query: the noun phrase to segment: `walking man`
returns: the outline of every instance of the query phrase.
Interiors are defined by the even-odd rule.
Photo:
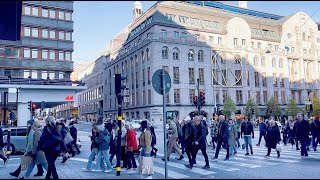
[[[218,140],[217,147],[215,155],[212,159],[212,160],[217,161],[218,156],[222,145],[223,143],[225,147],[227,152],[226,157],[224,160],[229,160],[229,146],[228,142],[229,136],[229,130],[228,132],[229,127],[228,123],[225,121],[225,117],[222,115],[219,116],[218,133]]]
[[[72,120],[69,124],[70,135],[72,136],[73,140],[71,143],[71,148],[70,150],[72,154],[72,156],[74,156],[74,152],[72,147],[75,146],[76,150],[77,150],[77,154],[81,153],[80,152],[79,148],[76,143],[77,141],[77,130],[74,126],[74,122]]]
[[[267,127],[266,125],[260,117],[259,122],[259,139],[258,144],[255,145],[260,146],[260,144],[262,137],[262,135],[266,143],[266,135]]]
[[[298,121],[297,124],[297,129],[296,135],[298,140],[300,141],[301,145],[301,157],[302,159],[306,157],[308,157],[307,147],[306,146],[309,138],[310,126],[309,122],[306,120],[304,120],[303,115],[302,113],[298,113],[297,116]]]
[[[252,123],[247,119],[249,118],[245,117],[244,121],[241,126],[241,138],[244,138],[246,150],[246,154],[244,155],[248,156],[249,154],[248,145],[250,146],[251,154],[253,154],[252,144],[252,140],[253,138],[254,140],[254,133]],[[252,138],[251,140],[251,133],[252,134]]]
[[[192,156],[193,148],[192,142],[194,142],[194,130],[195,132],[194,128],[195,128],[193,124],[191,119],[187,119],[189,120],[186,120],[186,123],[184,127],[183,126],[184,132],[183,130],[184,134],[183,132],[184,136],[184,138],[186,145],[185,151],[187,155],[189,160],[189,164],[191,164],[192,160]],[[195,164],[195,162],[192,163]]]
[[[320,116],[316,116],[314,121],[311,123],[312,135],[312,140],[314,151],[317,151],[317,144],[320,143],[320,123],[319,119],[320,121]]]

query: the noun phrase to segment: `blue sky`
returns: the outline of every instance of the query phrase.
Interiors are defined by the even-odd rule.
[[[135,1],[74,1],[74,11],[73,15],[74,25],[74,34],[73,32],[74,48],[73,59],[75,63],[84,63],[95,60],[100,52],[104,50],[110,40],[128,25],[132,20],[132,6]],[[320,23],[320,1],[291,1],[293,2],[285,1],[248,1],[248,9],[251,9],[284,16],[292,14],[299,11],[304,11],[310,16],[314,13],[312,19]],[[152,6],[157,1],[141,1],[144,12]],[[222,1],[227,4],[238,6],[238,1]]]

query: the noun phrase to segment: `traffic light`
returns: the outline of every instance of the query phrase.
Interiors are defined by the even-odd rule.
[[[205,92],[200,92],[200,105],[202,106],[206,103],[205,100]]]
[[[193,98],[193,104],[196,105],[198,104],[198,98],[199,97],[195,96]]]
[[[37,108],[36,104],[32,104],[32,111],[36,111],[34,110]]]
[[[255,114],[255,110],[256,109],[252,108],[252,114]]]
[[[115,91],[116,95],[120,94],[121,93],[121,89],[125,89],[126,87],[126,86],[122,84],[122,80],[125,80],[126,78],[127,77],[122,77],[121,74],[115,74]]]
[[[28,108],[31,112],[32,110],[32,101],[28,101]]]

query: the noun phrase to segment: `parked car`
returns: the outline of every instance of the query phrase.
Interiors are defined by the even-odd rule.
[[[10,139],[10,146],[11,154],[17,154],[15,153],[20,152],[24,153],[26,146],[26,140],[27,128],[26,126],[23,126],[19,127],[13,127],[11,128]],[[5,145],[4,149],[6,154],[7,150],[7,143],[8,129],[7,127],[2,129],[4,134],[3,139]]]

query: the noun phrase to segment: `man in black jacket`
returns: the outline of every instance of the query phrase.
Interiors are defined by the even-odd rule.
[[[193,148],[194,150],[192,154],[192,159],[190,164],[185,164],[186,167],[192,169],[193,166],[196,158],[196,154],[197,154],[200,149],[205,159],[206,164],[203,168],[202,166],[203,169],[210,169],[208,157],[206,150],[206,137],[207,133],[206,129],[201,123],[201,119],[199,116],[195,116],[197,117],[194,117],[194,124],[195,128],[194,131],[194,135]]]
[[[319,119],[320,121],[320,116],[316,116],[314,121],[311,124],[312,135],[312,139],[314,151],[317,151],[317,144],[320,143],[320,123]]]
[[[252,140],[253,138],[254,140],[254,133],[252,124],[249,120],[248,122],[248,118],[245,117],[244,121],[241,126],[241,138],[244,138],[246,150],[246,154],[244,155],[248,156],[249,155],[248,146],[248,145],[250,146],[251,154],[253,154],[252,144]],[[251,133],[252,134],[252,138],[251,140]]]
[[[192,142],[194,142],[194,134],[195,128],[193,124],[192,123],[191,119],[189,120],[187,120],[186,123],[183,128],[183,136],[186,144],[186,148],[185,151],[187,155],[189,160],[189,164],[191,164],[192,160],[192,154],[193,150],[192,152],[193,147]],[[192,163],[195,164],[195,162]]]
[[[0,154],[0,158],[4,161],[4,165],[6,165],[8,161],[8,160],[3,153],[3,156],[2,154],[3,150],[2,149],[5,145],[4,146],[3,137],[3,131],[0,127],[0,152],[1,150]]]
[[[218,135],[218,140],[216,152],[214,157],[212,157],[212,160],[217,161],[217,159],[219,154],[220,148],[221,150],[221,145],[224,144],[227,152],[226,157],[224,160],[229,160],[229,143],[228,145],[229,132],[228,130],[229,126],[227,122],[225,121],[225,117],[222,115],[220,115],[219,118],[218,130],[217,137]]]
[[[301,158],[308,157],[308,154],[306,145],[308,141],[309,137],[310,129],[311,129],[310,125],[308,121],[304,120],[303,115],[302,113],[298,113],[297,116],[298,121],[296,130],[296,134],[297,138],[300,142],[301,146]]]
[[[260,146],[260,144],[262,137],[263,135],[263,137],[266,142],[266,137],[265,137],[266,135],[267,127],[263,120],[261,119],[259,119],[259,139],[258,144],[255,145]]]
[[[76,143],[77,141],[77,130],[74,126],[74,122],[72,120],[69,124],[70,135],[72,136],[73,140],[71,143],[71,147],[74,146],[75,146],[76,150],[77,150],[77,154],[81,153],[80,152],[80,151]],[[74,152],[72,148],[70,150],[72,154],[72,156],[74,156]]]

